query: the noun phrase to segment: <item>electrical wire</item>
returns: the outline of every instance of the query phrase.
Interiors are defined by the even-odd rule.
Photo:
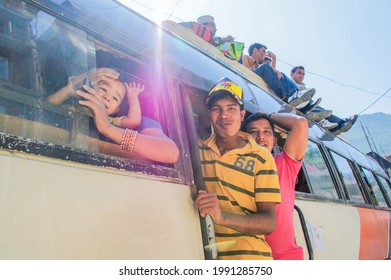
[[[176,3],[176,4],[169,16],[168,19],[169,20],[174,12],[180,1],[181,0],[178,0]]]
[[[356,89],[366,93],[383,97],[384,96],[388,98],[391,98],[391,96],[388,96],[380,93],[374,92],[369,91],[359,87],[347,84],[337,81],[333,79],[317,73],[306,70],[306,73],[321,77],[334,83],[344,86]],[[293,64],[287,62],[280,59],[277,59],[277,60],[282,62],[293,67],[295,65],[291,65]]]
[[[372,106],[379,101],[382,97],[386,96],[386,95],[391,89],[390,87],[386,92],[373,102],[367,107],[359,113],[357,114],[359,115],[361,114]]]
[[[362,88],[344,83],[337,81],[333,79],[317,73],[305,70],[307,71],[305,72],[322,78],[343,86],[348,87],[359,90],[366,93],[379,96],[380,94],[380,97],[373,102],[358,114],[359,115],[361,114],[372,106],[384,97],[391,98],[391,96],[386,95],[390,90],[391,88],[387,90],[384,94],[379,93],[366,90]],[[133,2],[143,7],[153,11],[161,13],[161,14],[168,15],[169,20],[172,16],[173,17],[181,21],[183,21],[183,20],[175,16],[173,16],[173,14],[180,1],[180,0],[177,1],[175,6],[170,14],[161,11],[150,7],[135,0],[130,0]],[[277,60],[283,63],[284,63],[293,67],[294,66],[290,63],[279,59]]]
[[[131,1],[138,5],[155,12],[158,12],[164,15],[166,15],[170,17],[174,17],[176,19],[180,21],[184,21],[180,18],[172,15],[172,14],[174,11],[170,14],[162,11],[160,10],[155,9],[144,4],[139,2],[140,1],[132,0]],[[177,4],[179,2],[178,0]],[[174,10],[176,7],[175,5],[175,7]]]
[[[391,96],[386,95],[391,89],[390,87],[386,92],[382,93],[384,94],[368,91],[359,87],[354,86],[347,84],[339,82],[335,80],[319,74],[312,72],[306,70],[306,74],[307,73],[318,76],[340,85],[352,88],[357,89],[366,93],[379,96],[380,94],[380,97],[378,98],[373,102],[369,105],[363,110],[356,115],[360,115],[371,107],[384,97],[391,98]],[[280,61],[284,63],[293,67],[293,65],[287,62],[280,59],[277,59]]]

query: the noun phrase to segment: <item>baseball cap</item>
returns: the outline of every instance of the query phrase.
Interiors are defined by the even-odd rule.
[[[208,96],[206,100],[206,104],[209,108],[211,99],[212,99],[220,93],[227,93],[234,97],[237,102],[238,102],[240,106],[243,106],[243,91],[241,87],[229,79],[225,77],[218,79],[218,81],[210,88]]]

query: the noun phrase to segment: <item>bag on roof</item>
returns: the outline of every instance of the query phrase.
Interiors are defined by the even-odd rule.
[[[192,29],[195,34],[200,37],[204,39],[205,41],[210,42],[212,38],[211,39],[211,34],[209,28],[204,25],[200,24],[196,22],[181,22],[179,24],[187,28]]]
[[[240,42],[227,42],[216,46],[219,50],[223,52],[225,56],[233,60],[235,60],[241,63],[242,61],[242,57],[245,44]]]

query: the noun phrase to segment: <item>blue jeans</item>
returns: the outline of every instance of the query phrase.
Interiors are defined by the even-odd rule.
[[[326,118],[329,122],[334,123],[342,124],[342,123],[346,122],[345,120],[338,117],[334,115],[332,115]],[[316,112],[325,111],[324,107],[318,106],[316,107],[312,110],[312,112]]]
[[[282,100],[287,101],[288,97],[289,97],[299,90],[296,84],[282,72],[283,78],[280,80],[274,70],[269,64],[263,64],[254,70],[255,73],[261,77],[262,77],[265,82]]]

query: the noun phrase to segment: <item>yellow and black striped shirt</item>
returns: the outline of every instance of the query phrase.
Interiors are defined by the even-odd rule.
[[[225,212],[241,215],[250,215],[257,212],[256,202],[272,202],[281,203],[281,198],[278,177],[274,159],[271,154],[267,149],[256,144],[252,137],[248,133],[239,132],[239,136],[248,142],[244,147],[232,150],[221,156],[218,148],[215,142],[215,134],[205,141],[201,142],[200,149],[200,155],[202,167],[203,177],[207,191],[216,193],[220,203],[221,210]],[[219,259],[272,259],[271,249],[266,242],[263,235],[247,235],[230,228],[223,226],[215,225],[216,240],[217,244]]]

